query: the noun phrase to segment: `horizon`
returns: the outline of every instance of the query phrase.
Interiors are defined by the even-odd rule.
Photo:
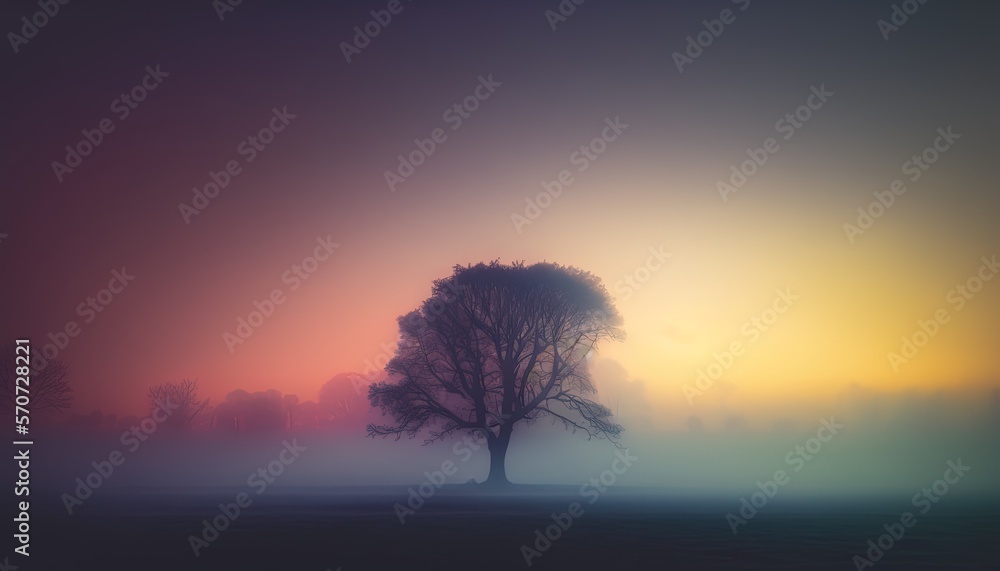
[[[14,548],[0,555],[0,569],[30,566],[28,544],[43,568],[296,569],[386,568],[448,553],[459,568],[661,568],[984,568],[1000,560],[987,539],[998,531],[1000,404],[1000,226],[997,219],[996,5],[915,0],[691,3],[674,0],[498,2],[379,0],[340,2],[112,2],[99,8],[65,0],[13,0],[0,8],[0,28],[6,32],[7,135],[0,143],[0,264],[6,270],[0,331],[0,400],[13,444]]]

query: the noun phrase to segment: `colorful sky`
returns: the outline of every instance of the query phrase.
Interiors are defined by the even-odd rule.
[[[875,23],[892,9],[885,3],[747,3],[611,3],[585,2],[553,31],[541,3],[410,2],[348,63],[341,50],[381,3],[300,3],[294,7],[245,2],[219,20],[210,5],[153,7],[124,4],[105,12],[70,3],[6,64],[11,81],[4,105],[11,110],[0,160],[4,181],[0,257],[6,270],[3,338],[30,336],[36,346],[74,319],[83,330],[58,355],[70,364],[77,411],[138,412],[150,385],[192,377],[215,402],[234,389],[271,389],[315,400],[321,385],[336,373],[362,370],[396,340],[396,317],[415,308],[454,265],[493,260],[549,261],[583,268],[602,278],[623,314],[627,340],[599,348],[641,396],[656,429],[683,430],[690,415],[711,416],[719,406],[735,406],[762,427],[785,417],[813,417],[856,388],[886,393],[991,390],[1000,376],[994,341],[1000,336],[1000,280],[987,281],[960,309],[948,291],[976,276],[983,261],[1000,253],[995,167],[997,118],[992,66],[978,55],[997,46],[990,21],[945,3],[928,3],[886,41]],[[202,212],[186,223],[178,206],[234,159],[243,169]],[[116,128],[60,183],[51,165],[107,116]],[[728,7],[736,19],[680,73],[671,55]],[[222,337],[278,287],[286,300],[232,353]],[[688,404],[683,389],[736,340],[746,349],[714,386]],[[773,136],[780,147],[739,190],[722,199],[716,185]],[[392,192],[384,174],[440,127],[448,138]],[[894,370],[888,356],[940,309],[950,319],[911,360]],[[843,229],[899,178],[908,188],[852,244]],[[124,267],[135,280],[88,324],[76,309]],[[146,76],[146,66],[160,66],[166,77],[125,119],[116,117],[111,103]],[[511,219],[566,169],[574,180],[519,233]],[[269,124],[275,108],[296,116],[250,163],[240,143]],[[282,276],[314,251],[319,237],[341,245],[296,289]],[[949,128],[958,135],[916,182],[906,164]],[[833,92],[788,139],[776,122],[810,101],[813,87]],[[627,125],[583,170],[579,151],[616,119]],[[460,124],[445,111],[476,93],[482,75],[499,83]],[[744,324],[767,317],[780,289],[798,299],[757,337]],[[637,290],[620,284],[627,274],[644,278],[651,249],[670,254]],[[4,22],[15,22],[30,5],[4,8]]]

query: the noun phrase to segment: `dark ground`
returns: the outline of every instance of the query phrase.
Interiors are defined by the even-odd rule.
[[[461,488],[440,490],[401,526],[392,505],[406,502],[407,492],[401,488],[380,488],[292,491],[273,489],[262,495],[250,494],[254,502],[196,558],[187,537],[201,532],[202,520],[218,515],[219,502],[231,502],[240,489],[205,489],[185,494],[156,490],[124,492],[103,489],[69,517],[61,504],[33,506],[31,557],[11,556],[20,571],[51,570],[222,570],[341,571],[419,568],[489,570],[527,569],[520,547],[534,542],[534,530],[551,524],[550,513],[566,511],[569,502],[581,501],[585,512],[532,564],[532,569],[738,570],[761,569],[856,569],[851,560],[905,511],[914,509],[905,498],[834,500],[776,498],[734,535],[723,517],[736,509],[738,498],[684,499],[613,489],[589,505],[576,488],[541,487],[501,497],[484,497]],[[1000,569],[1000,503],[949,497],[926,514],[870,569]]]

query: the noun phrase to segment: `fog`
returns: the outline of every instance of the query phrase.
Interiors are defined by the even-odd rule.
[[[949,461],[960,461],[972,469],[954,489],[960,495],[996,492],[996,476],[1000,463],[995,444],[1000,431],[1000,390],[881,393],[853,384],[829,404],[763,411],[737,408],[723,400],[694,407],[681,398],[666,404],[651,401],[643,381],[629,379],[624,367],[605,359],[593,364],[600,399],[608,403],[625,427],[618,449],[607,440],[591,439],[544,418],[515,429],[507,459],[507,475],[514,483],[580,486],[610,469],[619,452],[637,459],[614,480],[619,488],[641,487],[653,493],[695,497],[748,495],[783,470],[788,480],[782,487],[782,495],[860,496],[871,494],[900,494],[903,500],[942,477]],[[408,486],[426,481],[428,475],[454,464],[448,483],[485,480],[490,465],[486,443],[461,435],[425,446],[422,438],[374,439],[364,436],[365,423],[385,421],[357,395],[358,414],[327,430],[284,430],[273,427],[244,434],[197,431],[182,435],[157,431],[140,440],[120,430],[39,430],[34,453],[41,468],[34,472],[35,484],[57,493],[72,493],[78,483],[107,462],[115,451],[121,452],[120,463],[100,479],[100,489],[185,488],[244,486],[256,471],[279,459],[287,444],[305,449],[270,484],[279,487]]]

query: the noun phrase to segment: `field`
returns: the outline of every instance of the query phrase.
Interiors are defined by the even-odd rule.
[[[735,508],[731,498],[679,499],[632,489],[611,489],[591,503],[574,489],[563,487],[530,487],[499,496],[487,496],[460,486],[439,491],[401,524],[392,506],[408,500],[405,488],[335,488],[328,490],[271,490],[256,498],[195,556],[188,537],[203,534],[203,520],[221,517],[219,503],[231,503],[242,490],[217,488],[182,493],[160,490],[109,492],[69,517],[59,504],[40,505],[33,515],[32,557],[22,569],[96,570],[224,570],[341,571],[419,568],[486,570],[527,569],[521,545],[535,547],[536,531],[554,524],[551,514],[565,514],[571,502],[580,502],[579,516],[561,519],[569,527],[530,563],[532,569],[736,570],[741,569],[854,569],[853,555],[863,555],[868,540],[876,538],[909,507],[890,500],[777,498],[733,534],[724,516]],[[878,569],[996,569],[987,563],[999,561],[997,503],[952,498],[916,520],[874,566]]]

